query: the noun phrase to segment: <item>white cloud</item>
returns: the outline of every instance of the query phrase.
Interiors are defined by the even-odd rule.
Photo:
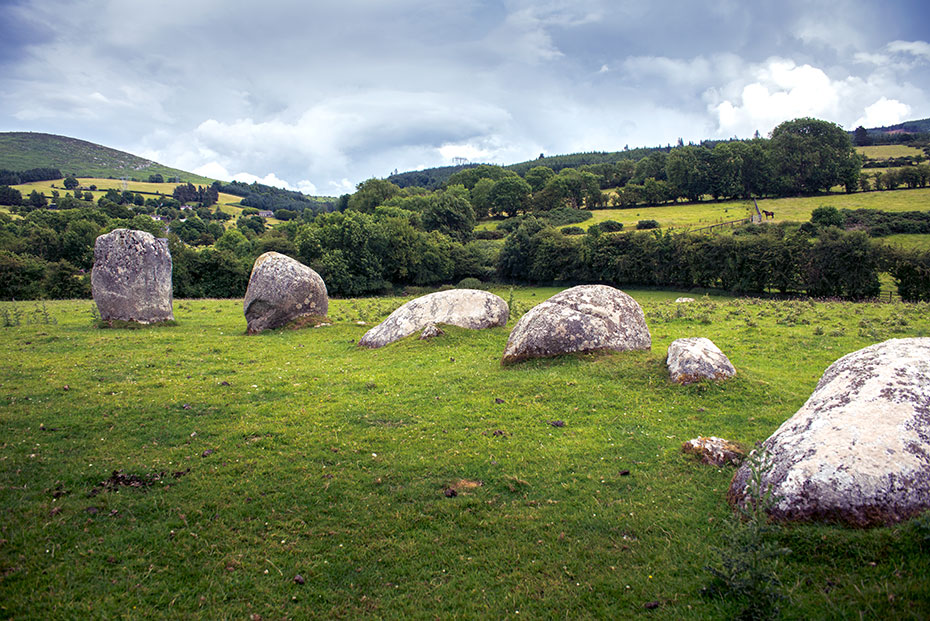
[[[885,126],[894,125],[908,119],[911,112],[911,106],[893,99],[890,100],[883,96],[879,100],[865,108],[865,114],[854,122],[856,127],[862,126],[868,128],[880,127]]]
[[[930,60],[930,43],[923,41],[906,41],[896,40],[888,44],[887,48],[890,52],[899,53],[905,53],[914,56]]]

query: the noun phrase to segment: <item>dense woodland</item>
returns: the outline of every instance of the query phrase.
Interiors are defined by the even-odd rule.
[[[95,237],[117,227],[135,228],[168,237],[174,263],[175,297],[242,297],[254,259],[263,252],[278,251],[310,265],[322,275],[332,295],[349,296],[386,292],[398,287],[447,285],[468,278],[483,281],[548,283],[599,282],[617,285],[714,288],[743,293],[779,292],[823,297],[868,298],[878,294],[880,271],[893,273],[903,299],[930,299],[930,256],[882,249],[869,238],[897,232],[930,232],[926,213],[891,214],[872,210],[817,210],[811,222],[745,227],[727,235],[713,236],[653,230],[659,223],[641,220],[638,231],[625,232],[619,223],[610,220],[584,230],[554,227],[585,221],[593,208],[621,208],[701,200],[817,194],[842,186],[847,192],[927,186],[930,167],[918,160],[900,169],[865,174],[848,134],[830,122],[799,118],[779,125],[769,138],[641,151],[640,156],[559,168],[537,165],[516,171],[493,165],[459,167],[434,190],[418,186],[402,187],[383,178],[359,183],[356,192],[329,203],[256,184],[178,185],[172,198],[111,190],[95,203],[77,188],[53,198],[57,209],[48,209],[49,198],[35,192],[24,198],[14,188],[0,187],[0,201],[22,218],[0,215],[0,299],[87,297]],[[214,205],[218,191],[238,194],[248,206],[234,222]],[[474,231],[477,219],[499,218],[496,230]],[[270,209],[283,223],[271,228],[257,210]]]

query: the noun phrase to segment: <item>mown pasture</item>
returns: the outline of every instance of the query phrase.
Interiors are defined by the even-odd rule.
[[[156,194],[161,194],[170,198],[178,183],[157,183],[130,181],[126,181],[126,189],[134,193],[138,192],[149,198]],[[106,194],[107,190],[113,189],[123,192],[123,182],[118,179],[96,178],[78,178],[81,188],[88,188],[92,185],[96,187],[94,191],[82,190],[82,192],[90,191],[95,201]],[[20,191],[25,199],[34,190],[44,194],[47,198],[51,199],[53,191],[58,191],[62,197],[67,192],[62,185],[62,180],[43,181],[11,186]],[[242,197],[226,193],[220,193],[217,204],[221,210],[232,215],[237,216],[241,213],[242,207],[240,203]],[[272,218],[269,222],[279,222]]]
[[[859,146],[855,147],[856,152],[864,156],[874,160],[884,160],[894,158],[924,156],[923,150],[912,146],[899,144],[893,145],[881,145]]]
[[[928,305],[765,300],[707,296],[690,305],[675,305],[675,292],[631,291],[645,309],[654,344],[649,352],[573,356],[500,367],[499,358],[515,318],[558,289],[496,290],[513,304],[508,327],[474,332],[452,328],[430,342],[410,338],[379,350],[360,350],[354,342],[407,298],[332,300],[330,326],[246,336],[241,300],[175,300],[176,325],[131,330],[99,328],[90,301],[0,303],[0,343],[8,358],[0,371],[0,508],[0,612],[7,618],[373,618],[378,617],[599,618],[723,619],[738,613],[745,602],[701,595],[712,567],[729,554],[729,509],[724,498],[733,470],[700,464],[680,451],[681,442],[699,435],[719,435],[749,447],[768,436],[804,403],[826,367],[842,355],[890,337],[930,336]],[[926,618],[930,613],[930,522],[919,520],[871,531],[816,524],[781,526],[772,537],[793,551],[776,565],[786,618]],[[699,335],[710,337],[737,366],[738,376],[725,384],[671,385],[664,365],[665,349],[674,338]]]

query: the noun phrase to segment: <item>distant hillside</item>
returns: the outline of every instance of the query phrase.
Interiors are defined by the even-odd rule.
[[[78,177],[120,178],[126,177],[145,182],[151,174],[160,174],[166,179],[178,176],[181,181],[199,184],[210,184],[214,180],[196,174],[162,165],[140,157],[79,139],[49,134],[28,132],[1,132],[0,137],[0,168],[15,171],[46,167],[57,168],[65,175],[73,174]]]
[[[588,165],[614,163],[624,160],[636,161],[658,150],[667,151],[666,148],[657,147],[653,148],[638,148],[615,152],[591,152],[539,157],[533,160],[502,166],[522,176],[530,169],[537,166],[546,166],[557,172],[565,168],[572,168]],[[419,186],[432,189],[440,187],[451,175],[461,170],[479,165],[475,162],[463,165],[439,167],[393,174],[386,179],[400,187]]]
[[[895,133],[919,133],[930,132],[930,118],[917,120],[907,121],[894,125],[875,128],[867,128],[867,132],[870,134]]]

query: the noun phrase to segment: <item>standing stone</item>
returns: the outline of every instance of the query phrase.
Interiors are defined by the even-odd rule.
[[[502,359],[502,364],[510,364],[524,359],[601,350],[623,351],[630,350],[647,350],[651,348],[651,338],[642,309],[632,297],[617,289],[603,285],[582,285],[560,292],[532,309],[521,318],[510,334]]]
[[[762,444],[772,463],[761,479],[763,489],[771,488],[777,502],[770,511],[774,518],[789,520],[834,520],[857,526],[887,524],[907,519],[930,508],[930,338],[892,339],[848,354],[831,365],[804,406]],[[727,495],[732,504],[748,501],[749,460],[735,475]]]
[[[710,380],[715,381],[728,379],[736,374],[736,370],[725,354],[709,339],[701,337],[680,338],[672,342],[668,349],[667,362],[671,380],[676,383],[687,384],[703,380]]]
[[[368,331],[359,341],[357,345],[372,348],[379,348],[410,335],[432,324],[447,324],[469,329],[482,329],[505,325],[509,315],[509,308],[506,302],[500,297],[485,291],[469,289],[454,289],[426,295],[406,303],[394,311],[382,323]]]
[[[109,233],[98,237],[95,242],[94,261],[91,278],[93,296],[103,321],[124,321],[147,324],[173,320],[172,295],[172,263],[167,239],[157,239],[148,232],[126,229],[116,229]]]
[[[276,252],[266,252],[257,258],[253,266],[243,304],[248,334],[254,334],[269,329],[280,327],[301,316],[326,316],[328,309],[328,295],[324,281],[314,270],[291,258]]]

